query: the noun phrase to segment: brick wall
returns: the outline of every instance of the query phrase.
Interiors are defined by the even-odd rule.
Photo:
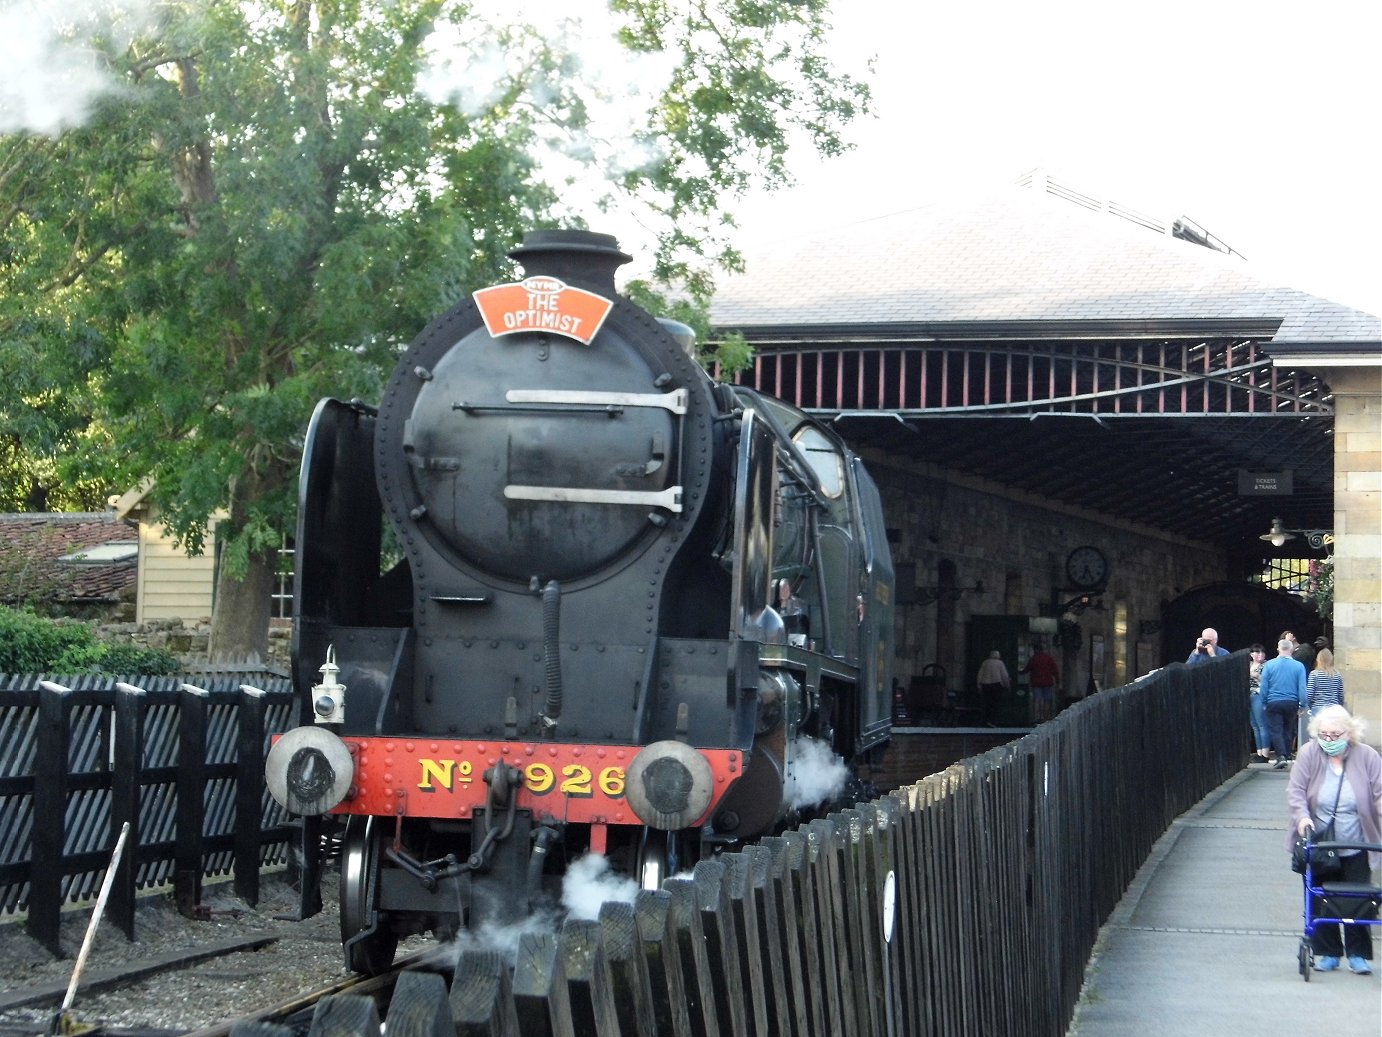
[[[977,755],[1021,737],[1028,732],[1023,729],[979,728],[975,729],[904,729],[894,729],[892,739],[879,760],[862,768],[861,775],[884,791],[911,784],[927,776],[941,771],[960,760]]]

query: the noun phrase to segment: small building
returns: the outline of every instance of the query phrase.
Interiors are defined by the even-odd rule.
[[[149,497],[153,482],[147,481],[119,497],[115,505],[115,515],[131,524],[136,533],[138,549],[135,622],[141,624],[157,620],[182,619],[186,625],[209,619],[212,615],[215,581],[215,557],[213,551],[208,550],[199,555],[191,555],[164,531],[157,508]],[[214,518],[207,543],[214,543]]]

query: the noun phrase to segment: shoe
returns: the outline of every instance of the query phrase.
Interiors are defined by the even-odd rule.
[[[1370,964],[1367,959],[1360,956],[1353,955],[1348,957],[1348,963],[1351,971],[1356,974],[1363,975],[1369,975],[1372,971]]]
[[[1338,969],[1340,962],[1340,958],[1333,956],[1321,956],[1315,960],[1314,967],[1315,971],[1326,972]]]
[[[1273,770],[1281,770],[1287,768],[1287,762],[1284,760],[1278,760],[1273,766]]]

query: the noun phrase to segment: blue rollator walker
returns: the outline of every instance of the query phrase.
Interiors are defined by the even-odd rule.
[[[1310,982],[1314,962],[1313,937],[1318,926],[1344,924],[1382,926],[1378,909],[1382,902],[1382,888],[1366,883],[1339,881],[1328,879],[1317,880],[1314,875],[1316,850],[1350,851],[1355,850],[1382,852],[1382,844],[1360,842],[1326,841],[1316,843],[1311,840],[1307,845],[1304,879],[1304,930],[1298,950],[1298,968],[1304,980]]]

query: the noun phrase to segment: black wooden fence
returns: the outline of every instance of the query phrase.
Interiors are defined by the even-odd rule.
[[[293,828],[264,788],[263,763],[270,734],[287,728],[295,707],[287,678],[272,678],[256,688],[231,678],[143,678],[138,686],[103,677],[0,678],[0,916],[26,911],[29,933],[57,955],[62,905],[92,899],[98,892],[120,831],[127,822],[129,830],[106,910],[131,940],[137,890],[171,883],[181,909],[190,913],[199,902],[203,877],[233,874],[236,893],[252,904],[257,901],[261,868],[287,860]]]
[[[1176,664],[1132,685],[1089,698],[1026,736],[865,804],[709,862],[628,904],[606,903],[597,922],[567,921],[559,933],[523,936],[511,984],[489,951],[461,951],[453,984],[434,1009],[466,1034],[870,1035],[1060,1035],[1067,1031],[1097,934],[1158,839],[1174,819],[1245,766],[1248,745],[1246,656],[1191,668]],[[414,1032],[397,1027],[391,1014],[389,1037]]]
[[[708,862],[627,903],[606,903],[597,921],[568,920],[558,932],[522,936],[513,973],[496,951],[462,950],[450,989],[420,975],[409,1018],[449,1017],[458,1034],[874,1035],[1063,1035],[1071,1017],[1098,932],[1157,840],[1176,817],[1244,766],[1247,742],[1247,659],[1240,655],[1191,668],[1178,663],[1130,685],[1086,699],[1024,737],[861,805]],[[271,824],[253,841],[262,862],[282,853],[287,834],[266,809],[258,760],[270,722],[241,742],[256,754],[252,766],[239,764],[239,779]],[[140,856],[177,873],[234,852],[234,835],[204,832],[201,857],[186,855],[170,837]],[[66,872],[94,883],[118,829],[113,805],[91,845],[63,847]],[[74,792],[97,767],[87,764],[60,780],[66,800],[50,790],[42,816],[73,816]],[[69,692],[31,722],[58,761],[67,732],[42,733],[77,699]],[[8,830],[15,777],[0,785],[0,833]],[[323,1010],[366,1019],[373,1006],[327,1003]],[[8,706],[0,695],[0,753],[7,755]],[[390,1018],[389,1037],[415,1032],[402,1014]],[[254,709],[241,697],[237,716]]]

